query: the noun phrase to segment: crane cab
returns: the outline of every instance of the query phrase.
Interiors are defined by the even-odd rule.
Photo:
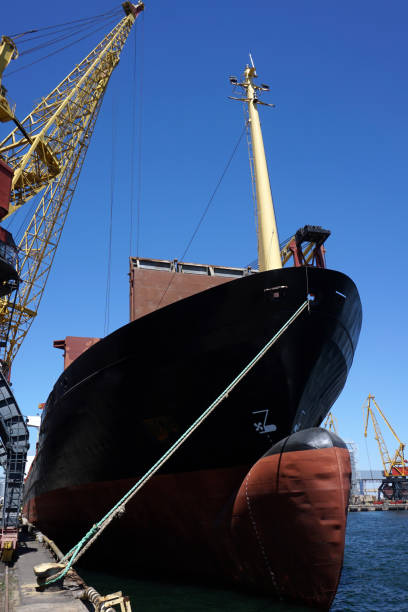
[[[0,297],[7,295],[16,288],[18,280],[18,274],[16,270],[18,250],[11,233],[0,226]],[[12,180],[14,171],[5,162],[0,159],[0,220],[8,213],[9,207]]]

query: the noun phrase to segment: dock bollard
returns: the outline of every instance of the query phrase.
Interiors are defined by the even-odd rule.
[[[126,612],[131,612],[131,608],[129,598],[123,595],[121,591],[106,596],[102,596],[92,587],[86,587],[81,598],[87,600],[94,605],[96,610],[99,612],[117,612],[110,606],[116,605],[120,605],[120,609]]]
[[[47,579],[57,574],[67,566],[62,563],[42,563],[33,567],[34,575],[35,573],[39,587],[44,586]],[[60,587],[57,581],[54,585]]]

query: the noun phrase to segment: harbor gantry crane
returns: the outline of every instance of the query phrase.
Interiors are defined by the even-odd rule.
[[[9,559],[17,539],[17,525],[21,499],[25,462],[28,446],[28,429],[8,383],[11,365],[37,313],[50,271],[109,79],[120,58],[120,54],[136,18],[144,9],[143,1],[133,4],[127,1],[122,4],[125,14],[119,22],[87,56],[20,122],[7,99],[7,92],[2,83],[3,73],[10,61],[18,57],[17,47],[11,38],[3,36],[0,43],[0,122],[13,121],[16,127],[0,143],[0,222],[18,210],[29,200],[38,194],[39,202],[17,247],[9,231],[0,227],[0,464],[5,470],[6,478],[1,529],[0,546],[3,561]]]
[[[393,500],[408,500],[408,466],[404,456],[404,450],[405,446],[401,441],[386,417],[375,400],[375,396],[369,394],[367,398],[367,404],[364,408],[365,420],[365,425],[364,436],[367,437],[368,427],[370,417],[372,422],[374,431],[374,436],[378,445],[382,461],[384,474],[384,478],[378,490],[378,496],[379,500],[382,493],[386,499]],[[398,446],[392,458],[389,453],[380,429],[375,413],[375,409],[380,415],[388,427],[398,444]]]

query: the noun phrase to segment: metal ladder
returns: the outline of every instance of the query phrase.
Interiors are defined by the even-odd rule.
[[[0,521],[1,534],[0,541],[1,560],[6,561],[10,560],[17,543],[19,518],[24,482],[24,473],[27,454],[29,446],[29,434],[25,419],[21,413],[13,394],[3,372],[0,367],[0,465],[5,471],[5,486],[2,513]]]

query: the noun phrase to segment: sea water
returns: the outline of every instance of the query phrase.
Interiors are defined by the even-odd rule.
[[[368,512],[350,513],[348,517],[344,566],[338,592],[331,610],[333,612],[408,612],[408,511],[394,511],[382,512]],[[79,572],[87,582],[103,594],[120,590],[130,597],[132,610],[139,612],[298,612],[306,612],[307,608],[275,602],[265,597],[258,597],[228,589],[210,588],[188,584],[172,583],[150,580],[137,580],[84,571]]]
[[[346,536],[346,544],[343,571],[337,595],[331,610],[335,612],[351,611],[366,612],[408,612],[408,511],[375,511],[367,512],[349,513]]]

